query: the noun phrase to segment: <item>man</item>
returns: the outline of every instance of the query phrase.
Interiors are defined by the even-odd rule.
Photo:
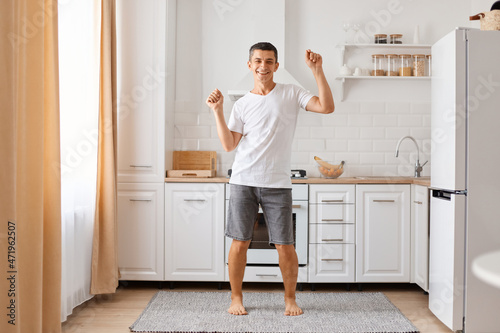
[[[305,61],[315,77],[319,93],[316,97],[296,85],[274,83],[273,75],[279,67],[277,50],[271,43],[261,42],[250,47],[248,66],[254,77],[254,88],[234,104],[228,124],[226,124],[223,113],[223,96],[217,88],[208,97],[206,103],[213,110],[216,121],[218,136],[226,152],[237,148],[230,181],[231,187],[226,236],[233,238],[228,258],[228,266],[231,291],[231,303],[228,312],[234,315],[246,315],[247,312],[243,304],[242,285],[246,263],[246,254],[251,241],[253,228],[260,204],[263,210],[268,227],[270,243],[275,245],[279,255],[279,264],[283,279],[285,291],[285,315],[290,316],[301,315],[304,311],[296,304],[295,293],[298,271],[298,261],[294,246],[290,171],[291,167],[291,147],[299,109],[326,114],[334,112],[334,103],[332,93],[323,72],[321,55],[308,50],[305,54]]]

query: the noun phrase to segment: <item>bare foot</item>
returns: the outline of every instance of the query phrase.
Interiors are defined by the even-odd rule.
[[[242,302],[242,298],[238,297],[232,297],[232,301],[230,306],[228,310],[227,310],[230,314],[237,315],[247,315],[248,313],[244,307]]]
[[[297,316],[303,314],[303,312],[301,308],[297,305],[295,299],[287,298],[285,298],[285,310],[284,315],[287,316]]]

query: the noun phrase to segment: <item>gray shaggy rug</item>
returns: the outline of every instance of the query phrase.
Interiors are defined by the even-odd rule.
[[[185,292],[159,291],[151,300],[136,322],[131,325],[130,330],[134,332],[216,332],[224,333],[253,332],[342,333],[380,333],[384,332],[413,333],[419,332],[417,328],[391,303],[383,293],[353,292],[335,293],[301,292],[296,295],[298,305],[305,311],[303,315],[294,317],[284,316],[283,293],[270,293],[252,292],[244,293],[244,303],[249,315],[243,316],[233,316],[226,311],[230,303],[230,292]]]

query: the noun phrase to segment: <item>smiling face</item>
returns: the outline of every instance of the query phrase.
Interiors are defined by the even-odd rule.
[[[252,71],[254,76],[254,80],[264,83],[267,82],[273,82],[273,75],[279,67],[279,64],[276,60],[275,54],[273,51],[257,49],[253,51],[251,58],[248,62],[248,68]]]

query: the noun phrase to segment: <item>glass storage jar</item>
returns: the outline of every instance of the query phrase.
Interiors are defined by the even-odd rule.
[[[426,63],[424,54],[416,54],[414,55],[413,56],[413,76],[417,76],[420,77],[425,76],[425,63]]]
[[[384,76],[385,74],[385,55],[381,54],[373,54],[372,57],[373,68],[371,74],[373,76]]]
[[[400,62],[399,72],[399,76],[412,76],[412,72],[411,55],[407,54],[402,54],[400,55],[399,56]]]
[[[387,35],[385,34],[375,34],[374,36],[374,40],[375,44],[387,44]]]
[[[426,71],[425,75],[428,76],[432,76],[432,59],[431,55],[426,55]]]
[[[402,44],[402,34],[391,34],[390,37],[390,44]]]
[[[398,71],[399,67],[398,62],[398,55],[394,54],[387,54],[385,56],[387,60],[387,67],[386,76],[397,76],[399,75]]]

